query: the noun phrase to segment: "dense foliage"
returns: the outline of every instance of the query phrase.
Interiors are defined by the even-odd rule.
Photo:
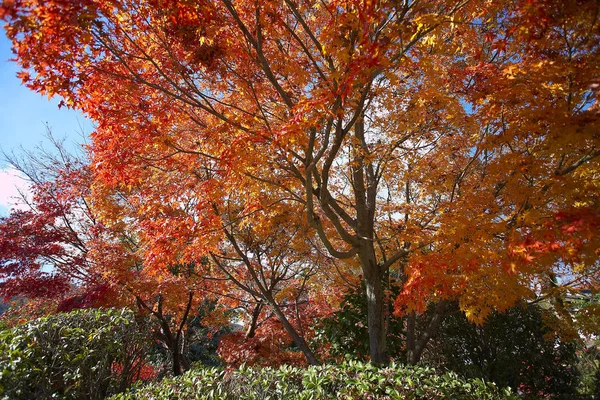
[[[326,365],[304,369],[286,366],[259,369],[243,368],[227,372],[216,368],[192,370],[181,376],[142,387],[137,387],[126,393],[110,398],[114,400],[153,400],[232,399],[248,400],[271,399],[301,400],[318,399],[379,399],[400,400],[423,399],[454,399],[458,400],[511,399],[515,397],[508,390],[500,391],[492,384],[479,380],[465,380],[452,373],[440,374],[433,369],[416,367],[400,367],[393,364],[389,367],[381,369],[370,364],[351,361],[347,361],[337,366]]]
[[[449,369],[469,378],[481,378],[497,383],[500,387],[509,386],[529,397],[571,399],[576,395],[578,380],[576,349],[578,344],[575,340],[563,341],[558,337],[553,336],[547,324],[551,322],[551,316],[537,305],[521,305],[510,309],[503,313],[493,313],[482,325],[476,325],[469,322],[456,306],[451,311],[444,321],[432,347],[437,351],[442,365]]]
[[[60,313],[52,316],[31,321],[23,325],[0,332],[0,399],[24,400],[54,398],[63,399],[103,399],[108,395],[123,391],[143,373],[145,349],[143,334],[131,311],[114,309],[79,310],[68,313]]]
[[[596,396],[593,398],[600,398],[600,344],[597,338],[591,343],[580,344],[577,353],[577,369],[579,374],[578,391],[582,394]]]
[[[500,387],[508,386],[526,396],[554,396],[558,398],[570,398],[576,394],[579,381],[576,350],[582,344],[577,340],[568,340],[555,336],[549,326],[553,322],[552,313],[536,305],[521,304],[502,313],[494,312],[483,323],[478,325],[470,322],[455,303],[447,303],[444,318],[422,362],[455,372],[464,377],[484,379],[495,383]],[[367,312],[366,301],[359,290],[352,290],[345,296],[340,308],[332,317],[321,321],[317,344],[327,350],[326,354],[336,359],[345,354],[356,354],[364,356],[368,354],[367,340],[368,332],[363,323]],[[405,349],[402,345],[406,335],[403,320],[390,315],[388,331],[389,355],[398,360],[405,360]],[[581,379],[593,380],[594,360],[587,360],[586,368],[593,371]],[[421,330],[428,319],[427,312],[417,318],[417,329]],[[580,382],[587,386],[586,393],[593,387],[593,382]],[[590,348],[582,357],[592,358]]]
[[[122,391],[141,374],[146,342],[152,337],[156,356],[167,360],[161,374],[183,375],[194,358],[213,364],[223,361],[230,370],[204,369],[133,390],[119,398],[374,398],[508,398],[483,380],[509,386],[528,396],[574,396],[576,387],[575,348],[555,338],[598,335],[599,303],[588,301],[576,307],[566,301],[576,293],[600,292],[600,2],[596,0],[216,0],[3,0],[0,11],[24,84],[43,95],[62,97],[60,104],[82,112],[95,126],[84,156],[71,158],[57,142],[58,156],[28,154],[25,162],[12,162],[31,182],[29,208],[0,219],[0,297],[22,298],[29,311],[8,316],[5,323],[18,326],[0,332],[0,388],[6,398],[99,398]],[[378,367],[355,362],[301,369],[302,365],[341,360],[347,353],[379,366],[389,365],[390,355],[411,366],[428,360],[455,372],[444,374],[421,368]],[[59,312],[121,305],[152,321],[144,334],[130,310]],[[582,386],[591,389],[597,361],[589,355]],[[511,307],[523,302],[543,304],[549,309]],[[56,312],[54,316],[23,323],[22,319]],[[242,364],[272,368],[231,370]],[[227,331],[233,320],[241,329]]]

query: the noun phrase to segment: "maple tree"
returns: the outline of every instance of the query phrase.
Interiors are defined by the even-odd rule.
[[[86,161],[69,154],[60,143],[54,141],[59,157],[40,150],[26,154],[22,161],[13,155],[12,162],[17,168],[27,173],[35,194],[28,202],[30,212],[15,211],[1,226],[4,267],[2,271],[7,279],[2,288],[5,296],[25,296],[30,303],[35,297],[43,297],[46,305],[54,302],[52,310],[63,312],[78,308],[126,305],[152,317],[158,324],[154,335],[172,357],[174,374],[180,374],[190,366],[185,354],[188,344],[187,323],[200,301],[212,296],[221,298],[220,304],[228,310],[239,309],[243,305],[252,307],[248,330],[242,343],[254,338],[258,326],[262,326],[259,341],[268,337],[289,335],[312,363],[317,363],[302,334],[302,323],[308,303],[307,283],[314,274],[315,266],[324,263],[314,257],[311,265],[303,265],[312,249],[300,249],[307,239],[301,235],[277,235],[268,239],[260,238],[255,229],[247,225],[241,226],[233,222],[228,223],[229,245],[211,253],[219,267],[217,271],[204,270],[205,259],[197,265],[191,263],[169,264],[167,269],[159,270],[145,267],[146,262],[151,262],[153,255],[145,252],[143,236],[136,233],[137,225],[130,216],[123,222],[124,209],[119,212],[121,220],[112,220],[105,214],[105,224],[97,223],[96,205],[89,198],[92,183]],[[131,191],[107,194],[102,199],[104,211],[114,208],[134,207],[127,199],[134,195]],[[283,232],[286,227],[280,223],[294,215],[280,213],[279,217],[268,222]],[[232,347],[223,352],[225,359],[239,359],[241,352]],[[59,279],[64,284],[56,288],[47,284],[47,275]],[[290,246],[290,236],[296,237],[295,251],[275,242],[284,241]],[[279,362],[287,355],[277,356],[274,352],[268,357]],[[262,231],[271,235],[276,231],[262,226]],[[24,317],[28,308],[20,307],[18,314]],[[283,324],[272,323],[274,314]],[[217,318],[217,323],[227,325],[228,321]],[[169,210],[174,219],[178,210]],[[266,304],[275,312],[266,313]],[[267,354],[275,347],[265,347]],[[164,210],[170,207],[163,201]],[[234,212],[229,206],[232,220]],[[240,269],[235,263],[246,266]],[[290,229],[298,229],[292,224]]]
[[[157,200],[146,189],[145,184],[119,188],[117,196],[109,194],[116,188],[96,183],[96,198],[101,199],[104,221],[114,230],[123,225],[145,244],[137,252],[141,263],[153,272],[149,279],[155,279],[166,269],[172,269],[172,259],[179,259],[191,266],[188,277],[208,281],[208,292],[217,298],[219,304],[229,310],[242,310],[248,325],[246,335],[233,335],[242,341],[253,339],[259,327],[264,324],[259,333],[263,336],[279,329],[278,335],[289,336],[311,365],[319,363],[305,340],[306,316],[326,313],[331,307],[321,302],[320,312],[306,313],[307,309],[315,306],[315,287],[321,287],[332,281],[323,274],[329,269],[330,260],[317,245],[309,227],[301,217],[301,211],[278,201],[268,204],[272,193],[262,198],[264,206],[248,208],[236,194],[230,194],[225,201],[213,201],[210,205],[214,217],[218,217],[222,224],[209,231],[204,230],[205,215],[196,212],[197,193],[189,188],[174,182],[178,175],[172,171],[153,170],[146,175],[146,182],[171,182],[177,189],[176,195],[164,191]],[[198,251],[199,238],[201,247],[208,243],[215,243],[210,249]],[[231,354],[227,359],[239,359],[239,354]],[[240,346],[251,347],[250,342]]]
[[[172,357],[174,374],[179,374],[190,367],[185,355],[188,344],[187,322],[202,297],[221,297],[220,305],[229,309],[239,309],[243,305],[252,307],[248,330],[243,341],[253,338],[259,325],[272,328],[261,330],[261,337],[289,335],[312,363],[317,362],[304,338],[302,324],[307,325],[304,311],[308,306],[307,285],[317,266],[325,263],[313,255],[311,264],[306,264],[312,249],[304,236],[279,234],[268,238],[261,238],[256,230],[246,224],[227,223],[228,245],[211,253],[220,269],[212,272],[204,269],[205,259],[197,265],[192,263],[170,264],[167,269],[159,270],[144,267],[154,256],[145,252],[143,236],[136,233],[137,225],[130,216],[123,222],[124,208],[132,208],[133,204],[124,200],[134,196],[133,191],[107,194],[101,198],[104,211],[121,207],[119,220],[113,220],[104,214],[106,224],[97,223],[96,205],[89,198],[91,187],[90,171],[85,159],[69,154],[62,144],[51,138],[59,156],[40,150],[24,154],[22,159],[12,156],[12,164],[27,175],[35,194],[27,201],[30,211],[14,211],[1,226],[5,283],[2,287],[5,297],[24,296],[30,301],[42,296],[47,306],[54,302],[52,310],[63,312],[78,308],[125,305],[150,315],[159,325],[154,335]],[[280,223],[295,217],[290,212],[284,213],[272,210],[267,222],[276,229],[260,226],[263,234],[273,235],[278,229],[282,232],[288,228]],[[241,352],[232,348],[223,353],[226,359],[239,359]],[[57,288],[49,285],[46,276],[55,277],[63,284]],[[291,247],[290,237],[296,238],[293,248],[287,248],[276,241],[285,241]],[[167,211],[174,219],[180,204],[176,199],[175,209]],[[22,306],[18,312],[21,317],[26,316],[28,307]],[[272,321],[274,315],[283,322],[283,327]],[[229,218],[235,219],[231,204],[228,208]],[[266,304],[275,311],[266,315]],[[148,219],[136,221],[140,224],[154,222]],[[280,357],[270,354],[271,361],[285,357]],[[163,210],[170,207],[163,200]],[[202,286],[203,279],[212,284]],[[293,224],[288,229],[297,230],[297,226]],[[228,321],[215,321],[227,325]],[[36,302],[32,308],[40,308]]]
[[[172,372],[178,376],[190,367],[186,354],[189,343],[188,330],[188,322],[195,313],[202,298],[211,298],[206,292],[207,286],[205,281],[193,275],[194,264],[173,261],[167,269],[158,271],[145,265],[143,242],[139,241],[133,229],[121,230],[114,226],[109,227],[103,226],[104,232],[102,236],[89,242],[89,256],[99,268],[105,281],[109,282],[115,293],[114,302],[120,302],[144,315],[150,316],[157,326],[153,333],[154,338],[162,345],[170,356]]]
[[[223,222],[222,231],[226,239],[219,245],[218,252],[211,250],[211,257],[214,263],[226,278],[245,293],[255,299],[255,306],[246,336],[253,337],[253,329],[264,305],[273,314],[310,364],[318,364],[317,358],[306,342],[304,332],[308,325],[302,319],[307,316],[307,308],[315,304],[315,292],[333,282],[325,276],[324,271],[331,269],[330,261],[317,246],[308,226],[301,217],[301,210],[291,208],[290,204],[265,206],[247,216],[248,210],[236,210],[231,196],[222,211],[217,207],[213,207]]]
[[[88,303],[101,304],[106,291],[102,278],[94,269],[87,257],[86,243],[95,235],[94,227],[95,222],[86,200],[90,188],[84,184],[90,180],[89,170],[84,167],[85,160],[72,155],[65,150],[64,143],[49,135],[55,153],[40,148],[35,152],[27,152],[19,156],[11,155],[7,157],[12,166],[24,176],[28,183],[28,193],[22,193],[23,209],[13,209],[8,217],[0,218],[0,294],[6,299],[21,296],[32,299],[59,299],[72,293],[74,285],[79,285],[82,306],[87,295]]]
[[[135,212],[148,215],[137,231],[145,237],[146,267],[159,272],[180,261],[191,262],[218,250],[225,234],[220,210],[234,193],[245,218],[251,219],[253,210],[268,209],[274,200],[295,210],[299,204],[308,224],[330,256],[360,267],[366,286],[371,361],[386,363],[386,288],[390,275],[403,284],[403,292],[395,301],[396,314],[407,316],[408,363],[415,363],[441,319],[445,298],[456,298],[469,317],[479,322],[494,308],[505,309],[520,298],[531,298],[548,293],[547,276],[563,274],[563,282],[582,280],[597,288],[598,236],[594,229],[598,208],[598,87],[599,43],[598,4],[593,1],[518,0],[513,2],[421,0],[409,1],[182,1],[4,0],[1,12],[26,84],[43,94],[62,96],[65,105],[81,110],[97,124],[91,144],[98,199],[105,190],[144,191]],[[440,304],[427,329],[418,338],[414,330],[415,315],[431,301]],[[163,200],[190,205],[176,215],[164,213]]]
[[[13,166],[24,174],[29,184],[29,195],[22,195],[28,210],[13,210],[9,216],[0,220],[0,278],[0,294],[5,298],[22,297],[26,301],[11,313],[23,318],[38,316],[42,313],[66,312],[79,308],[127,306],[143,314],[150,314],[159,326],[154,333],[157,340],[165,346],[172,358],[174,374],[179,374],[189,366],[184,356],[184,349],[186,345],[185,328],[191,313],[198,303],[198,295],[202,288],[201,282],[176,271],[174,267],[159,274],[144,268],[138,252],[141,246],[135,239],[134,232],[122,226],[114,226],[110,229],[99,221],[91,198],[91,170],[84,154],[71,154],[61,142],[49,135],[55,151],[49,151],[39,148],[35,151],[7,157]]]

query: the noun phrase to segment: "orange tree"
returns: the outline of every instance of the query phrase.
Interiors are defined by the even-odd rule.
[[[326,286],[333,283],[325,273],[331,269],[330,261],[316,245],[307,225],[293,208],[275,205],[254,212],[248,217],[229,205],[224,207],[219,215],[223,221],[222,231],[226,238],[219,247],[218,251],[211,251],[211,257],[219,272],[233,284],[229,291],[236,290],[243,295],[257,300],[246,336],[251,337],[262,307],[265,306],[277,319],[287,334],[291,338],[310,364],[318,364],[315,354],[309,347],[305,336],[308,321],[314,322],[314,318],[309,316],[308,308],[323,306],[328,307],[324,304],[318,304],[316,292],[324,290]]]
[[[326,275],[332,268],[330,261],[302,217],[302,208],[279,199],[273,192],[265,193],[260,203],[247,205],[244,193],[229,193],[206,199],[200,198],[195,188],[182,182],[178,171],[167,169],[151,169],[145,173],[144,183],[121,188],[116,192],[114,186],[96,182],[94,204],[100,211],[101,218],[113,230],[135,232],[135,239],[129,240],[144,243],[134,252],[143,266],[157,275],[171,268],[175,259],[188,265],[187,280],[203,280],[209,284],[209,292],[218,298],[221,305],[230,310],[240,310],[247,317],[248,327],[244,340],[254,338],[258,328],[274,316],[278,323],[268,323],[263,326],[279,326],[303,354],[309,363],[318,364],[317,358],[306,342],[307,317],[327,312],[328,308],[316,293],[333,281]],[[146,186],[151,181],[166,189],[161,192],[149,192]],[[207,216],[204,206],[210,207],[210,215]],[[222,192],[221,186],[214,189]],[[319,312],[304,312],[309,309]],[[205,175],[211,172],[204,170]]]
[[[24,69],[20,76],[33,90],[62,97],[65,105],[82,110],[96,123],[92,146],[96,181],[113,188],[144,187],[148,213],[160,215],[163,195],[176,199],[182,189],[194,191],[194,218],[166,218],[148,228],[150,254],[157,254],[157,269],[169,264],[165,243],[180,240],[183,227],[193,225],[197,236],[186,244],[189,253],[209,254],[219,242],[206,232],[220,231],[223,221],[212,205],[222,206],[231,193],[243,193],[244,209],[253,209],[277,192],[281,201],[301,204],[306,220],[332,257],[359,262],[366,285],[371,361],[386,363],[385,286],[390,274],[405,285],[396,303],[396,313],[407,315],[408,363],[417,362],[423,347],[439,323],[445,298],[457,297],[466,314],[477,321],[494,308],[504,309],[518,298],[540,296],[574,280],[597,284],[598,238],[593,228],[598,220],[598,83],[599,47],[598,3],[584,0],[453,1],[435,0],[395,1],[330,0],[239,1],[111,0],[4,0],[1,11],[18,60]],[[429,301],[440,304],[426,331],[419,338],[414,331],[414,317]],[[152,180],[154,170],[169,171],[169,179]],[[562,274],[557,286],[543,283]]]

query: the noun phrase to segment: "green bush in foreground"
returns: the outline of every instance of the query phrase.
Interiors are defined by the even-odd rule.
[[[276,399],[297,400],[322,399],[455,399],[515,399],[508,389],[501,391],[494,385],[478,379],[472,380],[465,380],[452,373],[438,374],[434,369],[417,367],[401,367],[394,365],[381,369],[367,363],[348,361],[338,366],[327,365],[305,369],[285,366],[276,369],[270,368],[257,369],[245,368],[229,372],[216,368],[196,369],[179,376],[141,387],[137,387],[126,393],[114,396],[110,400],[147,400],[229,399],[242,400]]]
[[[144,351],[143,337],[131,311],[111,309],[105,310],[90,309],[58,314],[45,318],[37,319],[16,328],[0,331],[0,399],[6,400],[33,399],[102,399],[109,395],[125,390],[137,376]]]

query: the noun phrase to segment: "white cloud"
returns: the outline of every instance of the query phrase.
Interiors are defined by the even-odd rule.
[[[6,214],[8,210],[12,208],[21,209],[26,209],[27,207],[23,202],[20,192],[26,195],[29,190],[29,186],[22,173],[21,173],[12,167],[7,167],[3,169],[0,169],[0,211],[5,211],[2,213]]]

